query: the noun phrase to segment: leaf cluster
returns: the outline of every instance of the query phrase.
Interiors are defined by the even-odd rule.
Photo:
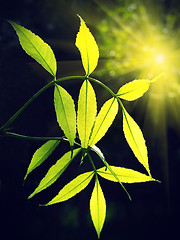
[[[151,175],[149,166],[148,153],[144,137],[142,132],[138,125],[125,108],[121,100],[132,101],[141,97],[149,89],[150,85],[155,80],[141,79],[132,81],[119,88],[116,94],[100,81],[89,76],[94,71],[98,64],[99,54],[98,46],[92,34],[83,19],[79,16],[80,20],[80,27],[76,37],[75,45],[79,50],[82,62],[85,72],[85,76],[73,76],[60,79],[56,79],[57,63],[51,47],[40,38],[29,30],[9,20],[9,22],[15,30],[19,38],[20,43],[23,49],[49,72],[53,77],[53,81],[48,84],[29,100],[24,107],[19,110],[6,124],[1,127],[1,131],[4,131],[4,135],[14,135],[11,133],[6,132],[6,128],[13,122],[24,109],[29,104],[44,91],[50,86],[54,86],[54,105],[57,121],[64,134],[59,140],[54,138],[50,139],[38,149],[37,149],[32,158],[26,173],[24,181],[31,172],[42,164],[53,152],[59,146],[61,141],[68,141],[70,146],[70,150],[57,160],[57,161],[48,171],[35,190],[29,197],[30,199],[36,194],[49,187],[60,177],[70,164],[73,161],[80,155],[82,164],[85,159],[90,161],[92,165],[92,171],[83,173],[79,175],[62,188],[57,195],[44,206],[46,206],[65,201],[71,198],[80,192],[89,184],[93,177],[95,177],[95,182],[90,201],[90,212],[92,220],[99,238],[106,216],[106,201],[99,180],[99,176],[113,182],[117,182],[123,187],[130,199],[132,199],[122,183],[132,183],[152,181],[156,181]],[[108,164],[102,152],[96,145],[104,136],[113,122],[119,110],[120,108],[123,115],[123,128],[125,139],[139,162],[143,165],[146,170],[147,174],[141,173],[134,170],[125,168],[118,166],[112,166]],[[61,81],[79,78],[83,80],[79,93],[77,108],[77,113],[73,97],[60,85]],[[98,84],[109,92],[112,96],[102,106],[99,112],[97,112],[97,101],[96,94],[92,84]],[[97,170],[91,155],[92,151],[96,153],[104,166]],[[16,134],[16,136],[22,137]]]

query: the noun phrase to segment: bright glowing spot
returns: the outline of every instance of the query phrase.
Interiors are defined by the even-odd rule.
[[[164,56],[162,55],[157,55],[156,57],[156,61],[157,63],[161,63],[164,62]]]
[[[166,115],[170,113],[171,121],[180,126],[180,102],[180,45],[179,40],[180,36],[180,32],[177,28],[178,24],[178,17],[173,16],[172,20],[170,15],[163,14],[163,7],[160,2],[155,8],[151,1],[145,1],[141,0],[133,1],[133,5],[129,4],[130,1],[123,1],[124,5],[117,6],[109,4],[99,4],[100,7],[108,16],[100,23],[96,25],[100,33],[99,39],[101,56],[105,59],[103,66],[103,70],[98,72],[105,76],[107,73],[107,79],[120,81],[121,84],[126,83],[128,78],[133,79],[133,78],[152,79],[162,73],[164,73],[164,76],[152,84],[146,96],[148,96],[143,98],[147,100],[147,127],[150,119],[152,120],[158,131],[164,120],[164,131],[166,126]],[[103,38],[103,40],[101,36],[107,36]],[[121,11],[121,16],[118,15]],[[164,136],[165,132],[161,135]]]

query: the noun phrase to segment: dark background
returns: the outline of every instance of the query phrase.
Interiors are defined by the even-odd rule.
[[[33,191],[50,166],[68,149],[67,143],[62,143],[55,153],[38,169],[31,173],[23,187],[23,181],[28,165],[35,150],[43,144],[42,142],[1,137],[0,142],[0,220],[0,239],[31,239],[36,240],[63,239],[96,239],[96,233],[90,218],[89,209],[89,201],[94,184],[93,180],[84,191],[66,202],[48,207],[38,207],[42,203],[46,203],[55,196],[62,187],[82,170],[86,171],[90,169],[89,164],[84,162],[80,171],[79,165],[80,159],[76,160],[62,177],[48,189],[38,194],[32,200],[27,200],[28,195]],[[167,121],[167,149],[163,147],[161,142],[162,136],[158,136],[155,142],[151,141],[151,136],[148,131],[144,133],[149,151],[150,168],[153,176],[163,183],[147,183],[127,185],[127,189],[132,196],[133,202],[129,201],[126,195],[118,184],[99,179],[107,202],[107,216],[100,239],[148,239],[157,238],[162,239],[168,236],[172,238],[178,237],[179,216],[180,212],[179,203],[179,191],[180,149],[179,144],[180,136],[176,127]],[[26,27],[38,35],[53,48],[58,64],[58,77],[72,75],[84,74],[81,64],[79,53],[74,45],[75,37],[79,27],[79,20],[76,14],[82,15],[95,37],[96,31],[93,23],[104,16],[95,1],[72,0],[68,1],[58,0],[22,0],[18,1],[2,0],[0,8],[0,17],[11,20]],[[0,24],[0,125],[2,125],[35,93],[43,86],[51,80],[51,76],[28,56],[24,52],[19,44],[17,36],[11,26],[5,21],[1,19]],[[13,131],[20,134],[35,136],[61,136],[62,132],[57,126],[53,104],[53,89],[49,89],[35,100],[11,126]],[[121,114],[119,114],[115,121],[114,127],[110,129],[104,138],[98,144],[110,164],[132,168],[144,172],[144,170],[135,159],[124,138],[121,123]],[[180,6],[180,1],[167,1],[162,1],[165,11],[173,13],[179,16]],[[64,86],[73,96],[76,103],[81,81],[68,81]],[[108,98],[98,87],[94,85],[100,103]],[[136,111],[131,113],[136,120]],[[141,128],[143,128],[143,122],[138,122]],[[118,1],[123,5],[124,1]]]

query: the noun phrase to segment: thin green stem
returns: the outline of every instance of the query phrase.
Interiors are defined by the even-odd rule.
[[[68,142],[70,141],[65,137],[64,136],[60,137],[39,137],[29,136],[18,134],[11,132],[6,132],[2,135],[8,137],[12,137],[21,139],[32,140],[43,141],[56,140],[60,140]],[[75,146],[76,145],[80,147],[82,146],[79,143],[75,142]]]
[[[21,139],[32,140],[44,141],[53,140],[65,140],[66,142],[66,138],[64,137],[39,137],[29,136],[18,134],[11,132],[6,132],[2,135],[4,136],[17,138]]]
[[[129,199],[132,200],[130,195],[124,186],[115,173],[112,169],[111,167],[107,162],[104,157],[101,157],[100,154],[98,154],[92,147],[91,150],[92,150],[97,153],[97,154],[103,163],[106,167],[111,173],[119,183],[122,187],[128,196]]]
[[[89,151],[87,154],[90,161],[93,167],[95,174],[97,171],[97,170],[91,157],[89,153]]]
[[[14,123],[14,121],[27,107],[28,106],[41,94],[50,87],[54,85],[56,83],[60,83],[60,82],[72,79],[84,79],[87,77],[83,76],[71,76],[67,77],[64,77],[59,79],[55,79],[46,85],[42,88],[27,101],[13,116],[0,128],[0,132],[5,130],[13,121]]]
[[[100,81],[96,79],[89,77],[87,77],[88,80],[94,82],[102,87],[108,91],[113,97],[117,98],[117,95],[108,87]]]

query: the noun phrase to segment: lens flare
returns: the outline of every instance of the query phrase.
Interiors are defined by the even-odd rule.
[[[106,15],[102,22],[96,25],[99,35],[100,54],[106,60],[105,67],[105,71],[99,72],[99,74],[107,75],[109,79],[121,80],[122,84],[125,82],[134,78],[146,78],[151,79],[164,72],[164,76],[151,86],[149,93],[144,98],[148,96],[147,103],[147,112],[151,112],[149,118],[156,125],[160,124],[162,116],[161,114],[162,108],[166,112],[165,115],[170,114],[176,126],[180,126],[180,115],[178,110],[180,106],[180,45],[179,41],[180,35],[180,30],[176,28],[177,23],[175,18],[173,15],[165,13],[163,5],[157,3],[155,7],[151,1],[124,1],[124,5],[117,6],[121,1],[117,0],[115,5],[111,4],[107,5],[99,4],[99,6]]]
[[[172,14],[169,9],[164,8],[163,1],[139,0],[135,1],[131,0],[124,1],[120,0],[116,0],[110,3],[103,4],[96,0],[96,2],[103,13],[105,13],[105,18],[100,22],[96,26],[99,36],[98,42],[100,47],[100,56],[104,61],[102,70],[99,71],[99,75],[103,75],[107,80],[111,80],[111,84],[123,84],[128,81],[139,78],[152,79],[162,73],[164,73],[163,77],[153,83],[148,92],[143,96],[142,100],[136,101],[133,106],[136,108],[136,113],[138,117],[144,124],[144,128],[147,136],[151,136],[152,143],[156,145],[157,139],[161,144],[158,149],[161,153],[164,175],[166,182],[168,192],[168,181],[167,132],[168,126],[174,127],[178,132],[180,129],[180,43],[180,28],[177,27],[179,23],[176,15]]]
[[[160,64],[161,63],[165,62],[164,61],[164,56],[161,54],[160,54],[156,56],[155,61]]]

